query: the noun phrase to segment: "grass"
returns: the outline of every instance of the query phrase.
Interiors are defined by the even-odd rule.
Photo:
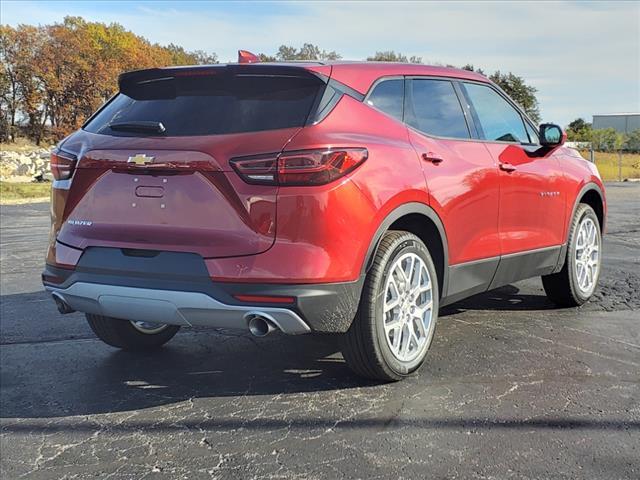
[[[618,162],[619,158],[617,153],[594,152],[594,160],[604,181],[615,181],[619,180]],[[622,166],[621,171],[622,175],[622,179],[631,178],[640,178],[640,154],[628,154],[622,154]],[[589,159],[589,151],[581,151],[582,157]]]
[[[0,204],[9,204],[26,202],[30,200],[49,198],[51,187],[51,182],[24,183],[0,182]]]
[[[26,153],[44,148],[50,148],[50,145],[43,143],[39,146],[29,140],[25,138],[19,137],[13,142],[0,142],[0,151],[13,151],[22,153]]]

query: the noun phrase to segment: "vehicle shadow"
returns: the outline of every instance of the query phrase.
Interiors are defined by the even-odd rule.
[[[34,309],[18,319],[3,318],[4,333],[13,332],[11,340],[2,346],[0,368],[0,418],[46,418],[130,411],[172,404],[195,398],[249,396],[260,396],[341,390],[380,385],[360,378],[351,373],[341,356],[337,337],[329,335],[289,336],[276,333],[264,338],[254,338],[247,333],[221,332],[204,329],[185,329],[165,347],[155,352],[135,353],[116,350],[103,344],[94,337],[81,317],[59,316],[50,302],[40,301],[40,294],[3,296],[4,313],[19,316],[19,308],[10,308],[13,303],[24,305],[27,297]],[[510,285],[446,307],[441,313],[442,318],[469,310],[518,310],[555,308],[544,296],[522,295],[517,287]],[[34,334],[42,324],[61,327],[67,321],[66,330],[55,339],[50,329],[40,332],[44,339],[35,341]],[[11,323],[21,321],[28,334],[23,342],[16,341],[22,334],[22,330],[11,329]]]
[[[486,292],[481,293],[442,308],[441,312],[441,316],[451,315],[465,311],[482,310],[509,311],[544,310],[557,309],[559,307],[549,300],[545,295],[521,293],[521,289],[514,285],[508,285]]]
[[[291,337],[275,333],[264,339],[255,339],[246,335],[223,335],[210,331],[184,330],[166,346],[154,352],[137,353],[115,350],[93,339],[48,342],[35,345],[18,345],[4,346],[0,382],[0,418],[48,418],[130,411],[173,404],[191,399],[213,397],[259,396],[349,389],[377,384],[354,376],[344,363],[336,341],[317,336]]]

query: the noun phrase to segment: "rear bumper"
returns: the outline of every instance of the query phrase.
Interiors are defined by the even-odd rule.
[[[81,282],[77,282],[64,289],[48,286],[47,290],[60,296],[73,310],[116,318],[185,326],[203,326],[223,328],[248,329],[248,317],[258,314],[268,319],[283,332],[289,334],[303,334],[311,331],[310,327],[294,311],[284,308],[242,306],[225,304],[199,292],[151,289]]]
[[[363,279],[353,282],[306,284],[237,283],[213,281],[210,277],[202,257],[196,254],[176,252],[153,252],[148,256],[143,252],[132,253],[115,248],[92,247],[85,250],[73,270],[47,265],[43,274],[43,282],[47,290],[58,293],[74,310],[119,318],[182,325],[192,325],[243,329],[247,329],[247,316],[253,313],[262,313],[285,333],[297,334],[311,332],[345,332],[350,326],[358,307]],[[284,296],[296,298],[292,304],[248,303],[237,300],[236,295]]]

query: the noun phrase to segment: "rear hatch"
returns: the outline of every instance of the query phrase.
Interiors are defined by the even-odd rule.
[[[75,155],[78,159],[66,208],[66,220],[58,235],[58,240],[73,247],[106,246],[134,249],[196,252],[207,258],[258,254],[273,245],[276,229],[277,186],[247,184],[230,168],[229,159],[281,151],[306,122],[322,94],[325,79],[301,67],[250,66],[226,66],[192,69],[157,69],[125,74],[120,78],[120,92],[88,121],[82,129],[62,145],[62,150]]]

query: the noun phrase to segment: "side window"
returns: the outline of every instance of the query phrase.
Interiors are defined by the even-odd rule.
[[[366,103],[402,121],[403,117],[404,89],[404,79],[392,79],[379,82],[368,97]]]
[[[452,83],[446,80],[418,79],[411,80],[407,101],[407,110],[405,117],[407,123],[420,131],[436,136],[469,139],[470,135],[461,105]]]
[[[520,113],[498,93],[488,86],[470,83],[465,83],[464,86],[476,112],[484,139],[489,140],[510,142],[529,143],[529,139]]]
[[[538,132],[533,129],[530,125],[529,123],[525,122],[525,126],[528,134],[529,136],[530,143],[535,144],[539,144],[539,139]]]

